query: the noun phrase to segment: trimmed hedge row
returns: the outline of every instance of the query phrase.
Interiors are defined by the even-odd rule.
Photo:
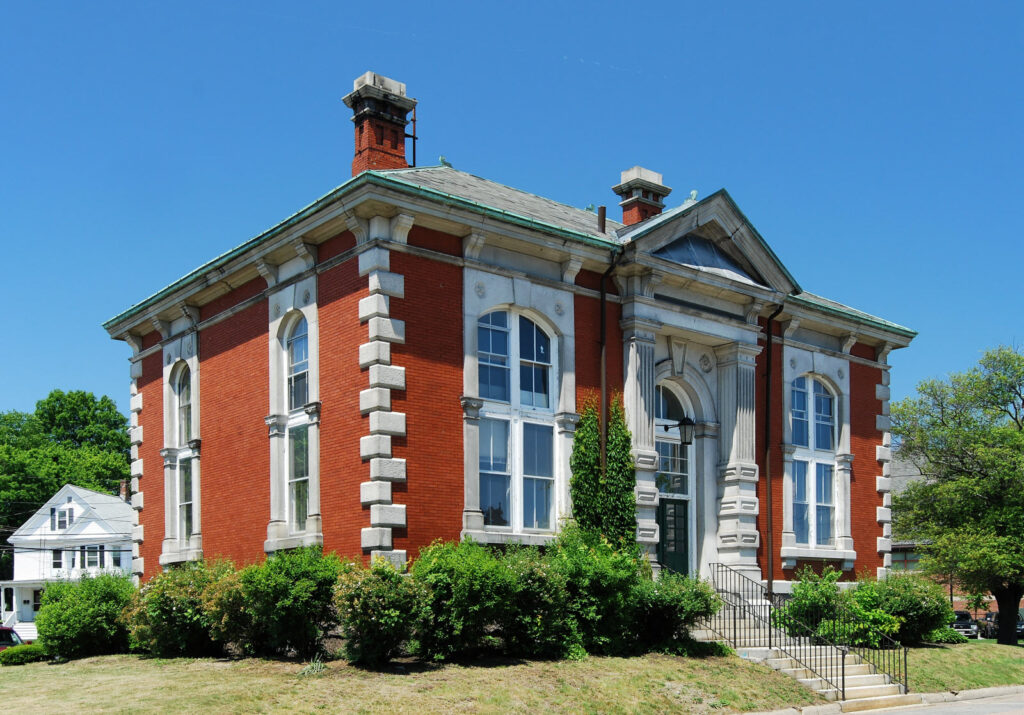
[[[238,571],[229,563],[190,563],[162,572],[137,591],[126,578],[107,576],[50,586],[38,619],[40,642],[48,656],[65,659],[132,649],[164,657],[214,655],[228,651],[261,656],[296,655],[305,659],[324,652],[324,638],[339,627],[348,661],[377,668],[404,651],[435,661],[469,658],[484,654],[547,659],[580,658],[589,653],[623,655],[650,651],[687,652],[689,626],[715,612],[720,602],[708,583],[667,574],[653,582],[647,563],[637,550],[620,550],[600,537],[570,527],[545,550],[512,546],[502,553],[471,542],[435,543],[423,550],[407,575],[380,559],[368,568],[310,548],[282,552]]]

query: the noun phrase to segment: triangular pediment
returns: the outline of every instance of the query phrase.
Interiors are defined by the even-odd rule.
[[[721,190],[700,201],[686,203],[641,223],[626,227],[618,232],[624,242],[635,244],[639,254],[647,254],[658,260],[683,266],[730,280],[762,287],[785,293],[800,292],[798,284],[767,243],[748,220],[725,190]]]

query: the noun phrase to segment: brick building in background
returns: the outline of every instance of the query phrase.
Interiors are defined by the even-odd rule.
[[[887,354],[914,338],[908,329],[803,291],[724,190],[665,209],[669,189],[657,173],[634,166],[613,189],[621,200],[623,223],[495,183],[451,168],[406,165],[407,113],[416,105],[401,83],[367,72],[344,101],[355,112],[353,178],[273,228],[206,264],[104,324],[111,337],[130,344],[133,502],[138,518],[133,569],[146,579],[165,566],[206,556],[251,563],[276,550],[314,543],[348,556],[381,555],[402,563],[435,538],[544,544],[570,512],[569,459],[577,414],[591,395],[622,393],[633,439],[637,474],[637,538],[657,565],[703,575],[715,561],[766,579],[771,567],[782,591],[800,563],[830,563],[849,572],[880,571],[890,564]]]

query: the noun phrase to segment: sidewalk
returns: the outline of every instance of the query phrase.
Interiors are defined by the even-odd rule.
[[[993,687],[961,691],[929,693],[910,693],[921,696],[921,705],[907,705],[871,710],[862,710],[858,712],[883,712],[916,708],[926,705],[1018,695],[1024,698],[1024,685]],[[767,712],[753,713],[748,715],[834,715],[848,711],[843,711],[843,702],[833,702],[828,704],[808,706],[801,708],[789,708]]]

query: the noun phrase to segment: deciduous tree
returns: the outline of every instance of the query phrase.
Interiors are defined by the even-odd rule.
[[[898,440],[901,455],[917,464],[924,477],[894,499],[895,529],[901,537],[919,540],[925,555],[922,566],[936,574],[951,574],[968,592],[991,591],[1001,612],[998,643],[1015,644],[1017,612],[1024,590],[1024,353],[1005,346],[986,351],[977,367],[944,380],[931,380],[920,383],[917,396],[897,403],[892,409],[893,431]]]

